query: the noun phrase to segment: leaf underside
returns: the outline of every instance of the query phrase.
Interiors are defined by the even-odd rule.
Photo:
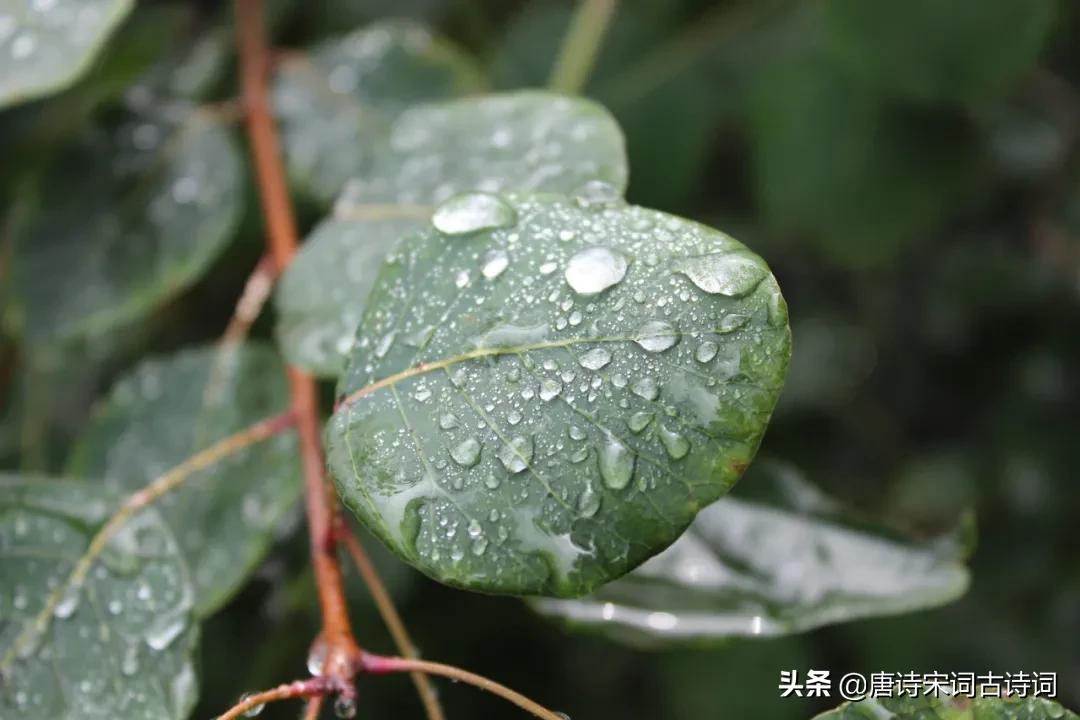
[[[932,607],[955,599],[967,589],[969,575],[962,561],[965,548],[949,542],[916,542],[854,519],[788,466],[759,460],[731,495],[702,510],[686,532],[672,546],[625,577],[607,585],[589,597],[570,600],[541,599],[533,602],[536,611],[576,629],[595,631],[624,642],[651,647],[685,643],[718,643],[734,637],[769,637],[801,632],[823,625]]]
[[[459,198],[436,211],[436,223],[451,230],[485,210],[500,227],[450,236],[430,227],[402,241],[384,266],[369,301],[338,394],[344,396],[369,388],[335,412],[327,429],[328,463],[344,503],[403,559],[440,581],[474,590],[519,594],[580,595],[625,573],[675,540],[701,508],[727,492],[753,457],[779,393],[791,350],[786,306],[764,262],[730,237],[691,222],[609,199],[547,195],[487,196]]]
[[[289,362],[317,375],[337,378],[341,373],[366,301],[384,257],[399,238],[427,225],[434,205],[456,194],[475,189],[571,192],[591,181],[604,181],[621,193],[627,182],[627,168],[623,138],[615,121],[599,104],[534,90],[419,106],[404,113],[395,126],[390,151],[365,175],[355,177],[337,204],[334,216],[317,226],[281,280],[275,298],[278,313],[277,338]]]
[[[108,543],[80,586],[65,586],[71,570],[120,497],[100,483],[0,476],[0,639],[0,714],[5,720],[50,718],[58,720],[99,720],[142,717],[180,720],[189,714],[197,697],[197,678],[191,661],[199,630],[192,622],[193,593],[185,562],[174,536],[154,509],[144,509],[132,517]]]

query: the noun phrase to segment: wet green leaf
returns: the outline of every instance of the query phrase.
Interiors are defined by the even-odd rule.
[[[318,46],[310,55],[287,56],[279,65],[273,88],[274,106],[279,119],[289,175],[294,185],[318,204],[328,206],[351,177],[369,172],[380,146],[385,144],[393,118],[408,106],[423,101],[445,99],[480,89],[480,79],[471,59],[457,48],[422,26],[406,21],[383,21]]]
[[[1033,64],[1052,29],[1057,10],[1057,0],[915,0],[907,3],[893,0],[840,0],[823,4],[833,53],[846,62],[851,71],[887,90],[921,101],[979,100],[1004,92]]]
[[[15,237],[13,295],[23,336],[34,346],[57,346],[128,326],[145,316],[195,281],[228,244],[239,218],[243,204],[241,159],[229,130],[208,113],[175,108],[167,112],[131,111],[118,126],[89,128],[75,144],[58,157],[37,187],[35,212]]]
[[[570,192],[593,180],[605,181],[621,191],[628,177],[622,136],[612,117],[595,103],[542,92],[519,92],[421,106],[405,112],[394,126],[389,149],[371,172],[353,179],[338,203],[334,216],[316,229],[282,279],[276,298],[279,317],[278,340],[291,363],[323,376],[339,376],[365,302],[383,258],[396,240],[413,230],[427,226],[433,204],[471,189]]]
[[[814,720],[1076,720],[1078,715],[1049,699],[1029,697],[993,698],[958,697],[876,698],[845,704],[836,709],[816,716]]]
[[[765,263],[729,236],[686,220],[622,203],[610,188],[592,186],[579,195],[460,195],[435,210],[433,227],[404,239],[384,266],[366,308],[339,395],[368,391],[337,409],[327,429],[328,463],[345,504],[403,559],[442,582],[475,590],[520,594],[580,595],[628,571],[678,538],[699,510],[726,492],[753,457],[782,385],[790,350],[786,305]]]
[[[75,82],[85,72],[111,33],[130,12],[134,4],[131,0],[0,0],[0,107],[16,104],[61,90]]]
[[[713,643],[744,636],[767,637],[801,632],[823,625],[875,616],[896,614],[931,607],[954,600],[966,590],[969,576],[962,559],[970,550],[967,524],[961,533],[931,542],[917,542],[853,517],[787,465],[759,461],[732,493],[699,513],[687,532],[667,550],[590,597],[574,600],[541,599],[532,604],[539,612],[573,628],[596,631],[632,644],[651,646],[684,643]]]
[[[117,503],[119,497],[99,482],[76,482],[0,475],[0,646],[0,715],[9,720],[46,718],[68,720],[147,717],[179,720],[188,716],[196,699],[197,681],[191,660],[199,632],[192,622],[193,595],[186,565],[172,532],[152,507],[138,512],[112,536],[80,585],[68,585],[72,569]]]
[[[110,486],[130,494],[144,487],[156,477],[207,446],[262,419],[284,411],[288,406],[283,367],[274,353],[263,345],[246,345],[222,352],[212,347],[186,351],[162,359],[146,361],[116,384],[84,433],[67,469],[73,475],[107,478]],[[300,486],[295,435],[286,433],[235,454],[184,482],[183,486],[159,499],[156,506],[178,541],[195,584],[195,609],[202,616],[217,609],[237,590],[266,553],[279,526],[299,495]]]

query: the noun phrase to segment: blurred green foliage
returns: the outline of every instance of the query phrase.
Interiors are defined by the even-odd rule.
[[[931,537],[971,506],[979,517],[980,537],[970,593],[953,607],[823,629],[791,639],[733,642],[721,649],[645,652],[555,630],[517,601],[458,592],[436,585],[372,547],[424,653],[489,675],[577,718],[805,718],[833,701],[778,699],[780,669],[1058,671],[1062,703],[1080,707],[1080,490],[1076,482],[1080,455],[1080,184],[1076,143],[1080,126],[1080,6],[1048,0],[830,0],[826,2],[625,0],[586,91],[613,111],[626,133],[632,169],[629,199],[723,227],[768,260],[785,291],[794,330],[794,365],[762,452],[796,463],[833,495],[915,533]],[[9,335],[0,340],[0,469],[59,470],[95,399],[140,358],[218,337],[262,245],[250,192],[238,240],[194,287],[168,301],[149,323],[76,351],[41,357]],[[89,125],[116,117],[134,79],[162,72],[161,54],[203,58],[189,97],[219,102],[233,97],[228,9],[210,1],[140,3],[83,80],[56,96],[0,111],[0,182],[5,220],[0,245],[0,312],[11,284],[10,234],[24,208],[24,193],[70,137]],[[433,24],[478,57],[495,88],[544,86],[572,9],[569,2],[280,0],[274,4],[277,41],[282,47],[305,48],[374,19],[404,13]],[[286,527],[255,581],[204,627],[201,654],[203,692],[198,717],[227,706],[240,688],[261,688],[303,673],[303,658],[317,621],[304,532]],[[360,717],[420,716],[407,678],[361,681]],[[517,717],[516,711],[481,693],[446,684],[441,694],[451,717]],[[360,642],[389,651],[388,639],[356,578],[351,578]],[[294,708],[273,707],[261,717],[294,717]],[[270,338],[270,321],[261,320],[255,335]]]

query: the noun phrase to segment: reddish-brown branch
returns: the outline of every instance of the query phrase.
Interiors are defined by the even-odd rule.
[[[332,524],[333,503],[324,480],[324,462],[320,438],[317,392],[314,379],[297,369],[289,366],[288,374],[301,451],[307,512],[314,570],[318,589],[327,654],[323,675],[350,682],[360,650],[354,638],[348,616]],[[275,271],[280,275],[296,253],[298,242],[297,226],[287,187],[275,123],[270,109],[267,86],[270,57],[266,37],[261,0],[236,0],[235,6],[240,56],[242,90],[251,152],[266,226],[268,248]]]
[[[412,658],[387,657],[366,653],[362,657],[360,669],[365,672],[373,674],[382,674],[400,672],[418,672],[445,677],[455,681],[466,683],[494,694],[516,705],[522,709],[543,720],[567,720],[567,715],[547,709],[523,695],[509,688],[487,678],[454,666]]]
[[[305,707],[302,720],[317,720],[321,711],[325,696],[318,696],[309,699]]]
[[[233,720],[244,716],[269,703],[292,699],[307,698],[315,698],[320,699],[332,690],[325,680],[319,677],[281,685],[277,687],[263,692],[246,695],[235,705],[223,714],[217,717],[216,720]]]
[[[228,325],[221,338],[220,346],[227,347],[237,344],[245,339],[269,297],[277,274],[275,264],[268,253],[260,259],[248,278]]]

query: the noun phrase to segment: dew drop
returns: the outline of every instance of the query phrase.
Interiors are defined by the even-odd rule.
[[[60,600],[53,611],[56,618],[65,619],[71,617],[77,609],[80,601],[81,593],[81,588],[77,585],[71,584],[65,590]]]
[[[471,548],[472,554],[479,557],[484,554],[488,545],[488,539],[481,537],[473,541]]]
[[[652,320],[647,322],[638,330],[635,342],[644,349],[650,352],[657,353],[662,352],[672,347],[678,342],[680,337],[677,330],[671,323],[661,320]]]
[[[599,510],[601,502],[601,495],[597,493],[589,484],[578,498],[577,508],[579,513],[582,517],[589,518],[593,517]]]
[[[591,370],[600,370],[611,362],[611,354],[606,348],[598,347],[590,350],[579,357],[578,361],[581,366]]]
[[[323,635],[320,633],[312,644],[309,651],[306,661],[308,671],[311,675],[316,677],[322,675],[324,669],[328,647]]]
[[[607,440],[603,447],[599,449],[598,457],[600,474],[606,486],[614,490],[621,490],[629,484],[634,472],[635,456],[624,444],[612,435],[608,435]]]
[[[644,377],[634,382],[631,386],[631,391],[636,395],[646,400],[654,400],[658,397],[659,389],[655,380],[650,377]]]
[[[439,423],[440,428],[444,430],[449,430],[458,427],[460,423],[457,417],[451,413],[445,413],[440,416]]]
[[[522,414],[516,410],[510,410],[506,416],[506,420],[510,425],[515,426],[520,423],[523,418]]]
[[[481,444],[475,437],[469,437],[453,448],[450,452],[451,458],[459,465],[466,467],[471,467],[475,465],[479,462],[481,451]]]
[[[354,699],[343,697],[338,697],[334,703],[334,712],[337,717],[347,720],[356,716],[357,710]]]
[[[497,195],[486,193],[474,192],[455,196],[442,203],[434,212],[431,219],[435,228],[446,235],[465,235],[480,231],[511,226],[516,223],[516,213],[513,208]]]
[[[695,286],[707,293],[736,297],[744,295],[753,290],[766,276],[767,270],[761,261],[741,253],[729,252],[682,259],[673,263],[672,268],[688,277]]]
[[[151,628],[145,638],[146,643],[152,650],[159,651],[165,650],[180,636],[187,625],[187,616],[165,617],[158,621],[156,625]]]
[[[580,207],[588,209],[599,209],[613,205],[621,199],[618,190],[613,186],[600,180],[590,180],[573,192],[573,196]]]
[[[670,457],[677,460],[685,457],[690,448],[690,444],[686,437],[661,425],[658,432],[661,443]]]
[[[574,425],[570,425],[568,429],[568,434],[570,438],[577,441],[584,440],[587,436],[584,430],[578,426]]]
[[[516,474],[526,469],[532,460],[534,449],[533,440],[528,437],[518,436],[512,439],[509,444],[504,444],[498,456],[504,467],[510,472]]]
[[[488,254],[481,270],[482,275],[489,280],[496,278],[504,272],[509,265],[509,256],[504,250],[496,250]]]
[[[555,398],[561,393],[563,386],[561,382],[552,378],[544,378],[540,384],[539,396],[543,401],[547,402]]]
[[[250,708],[242,714],[246,717],[254,717],[259,715],[265,707],[265,704],[258,704]],[[253,697],[255,693],[248,692],[243,694],[240,698],[240,702],[244,702]]]
[[[646,428],[653,418],[653,414],[648,412],[640,411],[635,413],[628,419],[627,424],[629,428],[633,433],[638,434]]]
[[[565,279],[575,292],[585,296],[598,294],[622,281],[625,276],[628,265],[626,257],[618,252],[606,247],[590,247],[579,252],[570,258],[565,273]]]
[[[715,342],[709,341],[705,341],[699,345],[695,352],[695,359],[699,362],[706,363],[712,360],[718,354],[718,346]]]

